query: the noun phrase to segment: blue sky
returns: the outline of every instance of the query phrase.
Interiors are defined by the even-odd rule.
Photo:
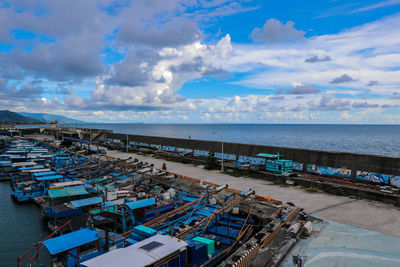
[[[260,1],[194,0],[190,1],[168,0],[116,0],[80,1],[76,0],[0,1],[0,108],[23,112],[43,112],[63,115],[86,121],[109,122],[166,122],[199,123],[372,123],[395,124],[400,123],[400,0],[368,1],[321,0],[317,1]]]

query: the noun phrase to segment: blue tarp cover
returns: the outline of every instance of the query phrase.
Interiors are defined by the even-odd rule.
[[[52,180],[61,179],[64,177],[61,175],[54,175],[50,176],[45,176],[35,177],[35,180],[38,181],[43,181]]]
[[[150,199],[145,199],[131,202],[125,203],[123,204],[125,205],[132,210],[149,206],[156,204],[156,202],[154,198],[148,198]]]
[[[58,173],[54,172],[41,172],[37,173],[33,173],[32,175],[35,177],[44,176],[55,175]]]
[[[84,207],[86,206],[98,204],[102,202],[102,197],[93,197],[91,198],[83,199],[79,200],[71,201],[71,203],[74,208]]]
[[[47,240],[43,242],[43,246],[47,248],[47,249],[51,255],[55,255],[83,245],[90,243],[100,238],[97,231],[86,228],[76,231]]]
[[[38,166],[26,167],[20,167],[19,170],[31,170],[38,169],[42,169],[45,167],[42,165],[36,165]]]
[[[69,196],[84,195],[88,194],[88,193],[84,187],[85,186],[73,186],[75,187],[70,187],[58,189],[53,189],[48,191],[49,197],[52,198],[65,197]]]
[[[59,160],[68,160],[72,158],[68,157],[57,156],[56,159]]]
[[[104,206],[107,207],[118,205],[116,203],[111,201],[108,201],[104,203]]]

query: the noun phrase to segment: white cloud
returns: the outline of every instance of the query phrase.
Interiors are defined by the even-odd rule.
[[[232,57],[224,68],[228,71],[250,73],[245,78],[235,82],[242,85],[264,89],[273,89],[298,83],[308,83],[328,88],[333,87],[329,82],[336,77],[346,74],[351,77],[358,77],[352,83],[340,84],[334,86],[342,86],[347,89],[364,89],[366,84],[373,79],[380,83],[370,89],[374,92],[380,94],[387,94],[395,91],[400,85],[400,71],[398,67],[400,63],[400,36],[398,32],[400,25],[400,15],[396,15],[350,29],[339,33],[312,37],[305,42],[282,45],[278,47],[251,44],[247,45],[233,45]],[[315,57],[315,55],[325,55],[331,59],[317,64],[309,64],[306,60]]]

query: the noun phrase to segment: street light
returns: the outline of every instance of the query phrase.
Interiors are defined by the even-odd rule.
[[[221,171],[224,172],[224,149],[223,151],[224,143],[223,136],[219,134],[214,131],[213,130],[213,134],[215,134],[221,137],[222,142],[222,146],[221,161]]]

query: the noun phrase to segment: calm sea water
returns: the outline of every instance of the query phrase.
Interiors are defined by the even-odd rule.
[[[222,136],[224,141],[264,145],[278,146],[330,151],[348,152],[379,155],[400,156],[400,125],[313,125],[271,124],[127,124],[97,123],[99,124],[83,124],[82,127],[105,129],[110,129],[117,133],[170,137],[199,139],[220,141]]]
[[[17,258],[23,254],[31,248],[33,244],[45,238],[49,233],[42,219],[42,215],[39,209],[32,204],[18,204],[10,198],[11,190],[9,183],[5,182],[0,182],[0,201],[1,205],[0,214],[0,231],[1,235],[0,242],[0,266],[17,266]],[[41,262],[48,266],[49,258],[45,253]],[[20,266],[27,266],[26,262]]]

